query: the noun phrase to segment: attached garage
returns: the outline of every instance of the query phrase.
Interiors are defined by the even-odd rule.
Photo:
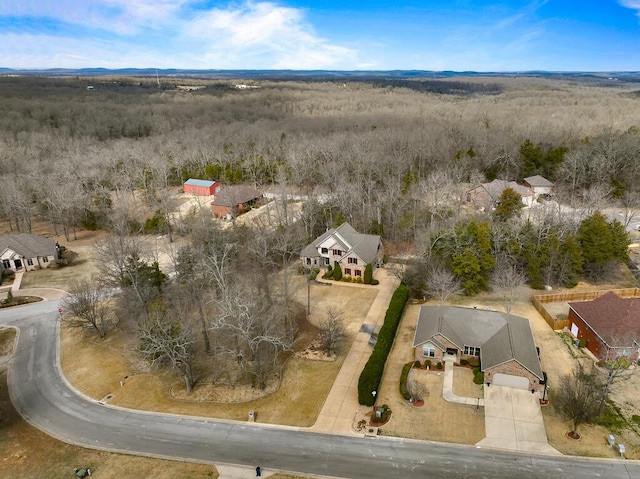
[[[515,388],[527,390],[529,389],[529,379],[525,377],[505,374],[501,373],[497,373],[493,375],[492,382],[493,385],[510,387]]]

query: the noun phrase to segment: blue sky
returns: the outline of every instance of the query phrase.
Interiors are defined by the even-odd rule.
[[[219,1],[215,0],[0,0],[0,67],[25,68],[47,68],[60,67],[240,69],[293,69],[384,70],[397,69],[501,71],[544,70],[559,71],[640,71],[640,0],[502,0],[483,1],[461,0],[334,1],[330,0]]]

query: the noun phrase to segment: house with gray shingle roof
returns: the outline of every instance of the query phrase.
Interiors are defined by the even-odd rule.
[[[310,269],[318,267],[323,268],[340,264],[344,275],[357,278],[364,276],[364,271],[367,264],[372,264],[374,273],[381,263],[384,254],[382,242],[380,235],[362,234],[356,231],[350,224],[345,222],[337,228],[328,230],[301,251],[300,256],[303,267]]]
[[[535,198],[534,192],[526,186],[520,185],[513,181],[508,181],[496,179],[489,183],[484,183],[466,192],[466,201],[473,204],[476,208],[489,211],[497,205],[503,192],[508,188],[512,188],[516,193],[520,195],[524,206],[531,206]]]
[[[541,195],[549,195],[553,193],[554,187],[554,183],[539,175],[535,175],[523,179],[524,185],[529,188],[533,191],[536,198]]]
[[[235,217],[252,208],[260,205],[263,197],[263,193],[249,186],[243,185],[235,185],[231,186],[225,185],[217,192],[214,199],[210,204],[212,210],[215,216],[222,218],[231,216]]]
[[[416,360],[438,362],[448,359],[458,362],[475,358],[479,359],[481,369],[484,373],[485,383],[515,387],[528,390],[539,389],[543,376],[529,321],[524,318],[500,312],[449,306],[421,306],[419,314],[413,344]]]
[[[48,267],[59,259],[59,246],[57,242],[52,239],[32,234],[23,233],[0,235],[0,261],[1,265],[0,270],[9,269],[15,271],[25,270],[25,271]]]
[[[605,294],[591,301],[577,302],[570,302],[568,319],[570,324],[570,332],[575,338],[586,342],[585,347],[599,359],[615,359],[623,356],[634,362],[640,358],[640,298],[622,298],[610,291]]]

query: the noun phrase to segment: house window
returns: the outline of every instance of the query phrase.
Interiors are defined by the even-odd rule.
[[[321,248],[321,254],[328,254],[328,248]]]
[[[362,276],[362,272],[359,270],[355,270],[355,276]]]
[[[480,348],[476,347],[468,346],[464,346],[464,354],[470,356],[475,356],[479,357],[480,355]]]
[[[328,258],[324,258],[325,262],[325,265],[329,265],[330,263],[330,259]]]
[[[49,262],[49,260],[47,256],[46,256],[42,258],[43,263],[45,263]]]
[[[342,251],[338,249],[334,249],[333,251],[332,249],[332,254],[335,256],[340,256],[342,255]]]
[[[27,262],[28,266],[33,266],[33,260],[29,258],[28,260],[27,258]]]
[[[352,273],[351,274],[351,269],[347,268],[346,267],[344,271],[345,275],[351,275]]]
[[[311,265],[311,258],[307,258],[306,260],[306,264],[309,265]]]
[[[351,264],[358,264],[358,262],[357,258],[351,257],[348,258],[348,263]]]
[[[422,352],[423,357],[434,358],[435,356],[435,348],[432,343],[427,343],[423,345]]]
[[[10,269],[11,267],[10,261],[8,260],[3,260],[3,267],[6,269]]]

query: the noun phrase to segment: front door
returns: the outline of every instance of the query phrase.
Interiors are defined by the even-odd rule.
[[[16,271],[17,270],[22,268],[22,261],[20,259],[16,259],[14,261]]]

